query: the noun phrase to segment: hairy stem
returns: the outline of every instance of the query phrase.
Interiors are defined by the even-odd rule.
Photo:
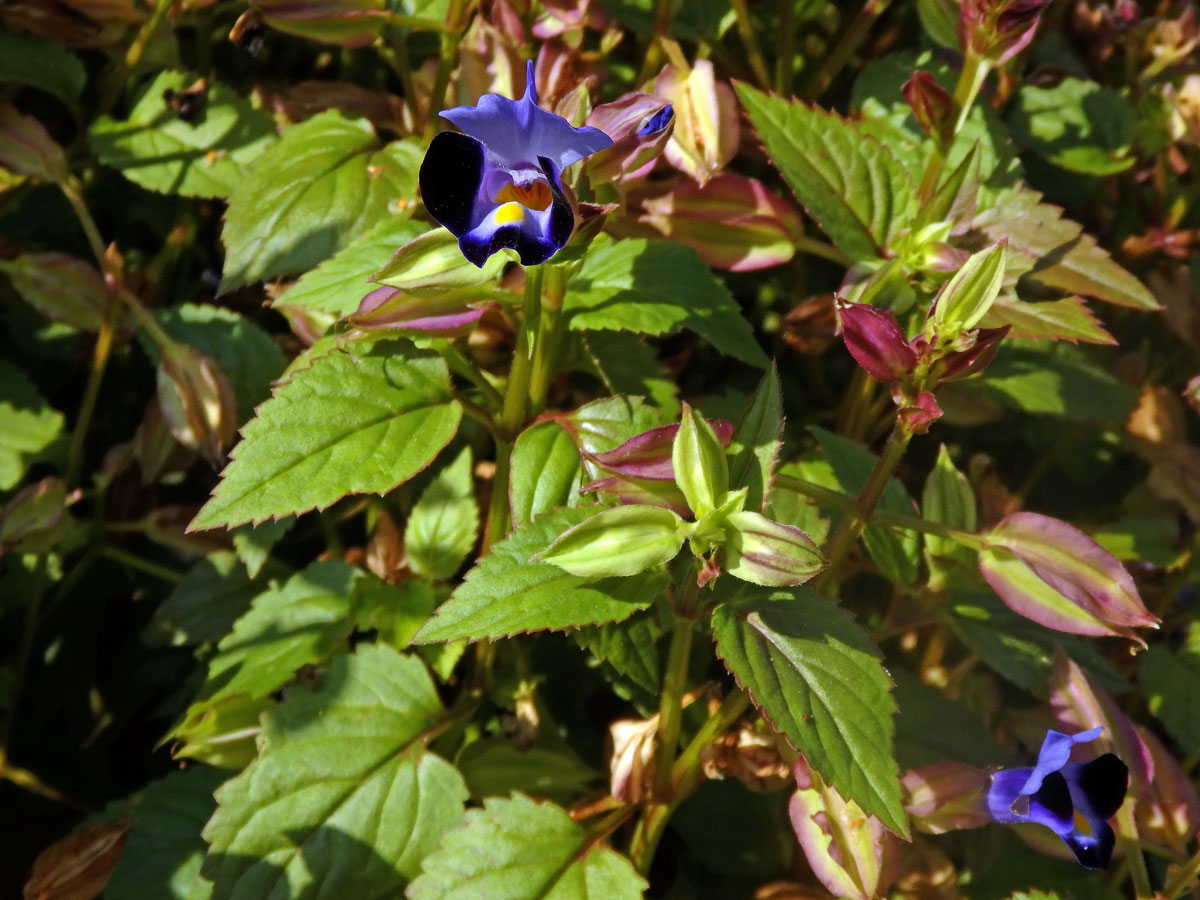
[[[690,619],[676,618],[672,633],[659,710],[659,726],[657,734],[657,759],[654,780],[655,795],[663,796],[669,793],[672,767],[678,745],[682,716],[682,700],[685,689],[694,627]]]

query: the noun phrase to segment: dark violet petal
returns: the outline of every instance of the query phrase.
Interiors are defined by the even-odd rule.
[[[474,138],[452,132],[442,132],[435,136],[422,162],[419,172],[419,185],[423,202],[432,217],[459,238],[471,229],[479,186],[483,178],[486,164],[484,147]]]
[[[1107,753],[1087,763],[1069,763],[1061,771],[1067,781],[1075,808],[1089,820],[1105,820],[1114,815],[1120,808],[1124,801],[1128,784],[1129,770],[1125,763],[1113,753]]]
[[[662,109],[650,117],[637,131],[637,136],[644,136],[653,134],[663,130],[670,122],[674,115],[673,105],[668,104]]]
[[[1102,870],[1108,867],[1115,844],[1115,835],[1112,828],[1104,821],[1089,822],[1094,832],[1088,835],[1076,830],[1062,836],[1065,843],[1071,849],[1080,865],[1089,870]]]
[[[484,145],[492,159],[498,164],[516,170],[535,167],[539,157],[550,158],[559,170],[613,144],[612,140],[599,129],[589,126],[575,128],[565,119],[538,106],[533,88],[533,64],[531,60],[527,66],[527,87],[525,95],[518,101],[495,94],[485,94],[474,107],[456,107],[442,111],[441,116]]]
[[[1032,794],[1038,790],[1044,778],[1052,772],[1057,772],[1068,763],[1073,746],[1078,743],[1084,743],[1094,740],[1103,730],[1100,725],[1092,729],[1072,736],[1052,730],[1048,730],[1038,755],[1038,760],[1027,782],[1021,789],[1021,793]]]
[[[545,176],[550,184],[553,198],[550,210],[548,233],[555,252],[567,243],[574,229],[574,215],[570,204],[562,190],[560,176],[561,168],[545,156],[539,156],[538,160]]]
[[[1061,835],[1074,829],[1074,809],[1068,784],[1060,772],[1051,772],[1044,778],[1040,787],[1036,792],[1028,797],[1028,813],[1025,821],[1045,825]]]

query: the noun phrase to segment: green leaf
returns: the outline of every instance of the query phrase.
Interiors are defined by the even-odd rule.
[[[636,435],[664,424],[662,414],[659,410],[645,404],[640,397],[617,396],[594,401],[559,419],[560,424],[572,434],[578,446],[589,454],[603,453],[613,449]]]
[[[1136,405],[1137,389],[1123,383],[1107,368],[1096,363],[1091,353],[1073,345],[1006,341],[1001,346],[993,363],[989,366],[980,389],[986,394],[997,395],[1010,408],[1036,414],[1061,416],[1072,421],[1123,423]]]
[[[651,697],[657,697],[661,680],[661,670],[658,647],[661,630],[650,614],[632,616],[624,621],[593,626],[585,626],[572,633],[575,640],[597,658]]]
[[[385,493],[426,467],[456,434],[462,407],[452,399],[448,368],[437,355],[397,342],[380,342],[365,348],[355,345],[316,360],[279,387],[246,427],[214,494],[192,523],[193,530],[227,526],[326,507],[348,493]]]
[[[1119,692],[1128,689],[1128,684],[1096,649],[1091,641],[1048,629],[1011,611],[992,594],[952,590],[942,617],[963,643],[989,666],[1006,679],[1040,697],[1047,696],[1049,674],[1056,646],[1060,646],[1108,691]]]
[[[451,463],[441,470],[425,488],[410,514],[405,530],[404,544],[407,561],[415,573],[429,578],[449,578],[460,568],[474,545],[478,530],[479,513],[475,497],[471,450],[466,446]]]
[[[720,351],[756,366],[766,366],[766,359],[734,298],[694,251],[674,242],[630,239],[617,242],[602,236],[594,241],[578,275],[570,282],[563,306],[572,330],[622,330],[657,336],[686,328],[700,335]]]
[[[583,343],[592,369],[611,393],[641,396],[662,411],[665,417],[672,420],[678,418],[680,407],[676,380],[659,360],[655,351],[635,334],[617,331],[597,331],[583,334]]]
[[[284,370],[286,363],[283,353],[269,335],[258,326],[233,310],[211,305],[189,303],[154,311],[155,318],[170,337],[194,347],[214,360],[233,385],[237,400],[239,424],[250,420],[256,406],[270,396],[272,384]],[[161,357],[156,342],[142,331],[142,344],[154,365],[158,365]]]
[[[202,873],[214,883],[213,900],[255,900],[311,894],[329,897],[399,897],[425,857],[438,846],[445,833],[460,822],[467,791],[457,770],[423,748],[428,734],[444,716],[438,696],[422,662],[379,644],[337,657],[316,691],[297,690],[264,716],[261,754],[255,762],[217,792],[219,807],[203,832],[211,847]]]
[[[1008,237],[1010,253],[1022,253],[1035,264],[1024,277],[1040,285],[1092,297],[1117,305],[1146,310],[1158,309],[1158,305],[1153,296],[1141,282],[1113,260],[1079,224],[1063,217],[1061,208],[1041,202],[1041,195],[1023,186],[1002,190],[993,205],[976,217],[973,227],[980,229],[994,241]]]
[[[783,424],[782,393],[776,366],[772,363],[768,368],[742,418],[734,431],[727,453],[729,457],[729,483],[732,489],[747,487],[746,508],[751,511],[760,511],[767,500],[782,440]]]
[[[6,360],[0,358],[0,490],[8,490],[17,485],[23,477],[29,465],[38,460],[44,459],[62,430],[64,417],[45,402],[33,385],[21,371]]]
[[[894,695],[900,712],[896,718],[896,756],[902,768],[914,768],[949,760],[980,766],[1001,765],[1012,762],[1010,755],[997,743],[977,713],[901,668],[896,667],[889,671],[895,681]],[[953,728],[946,728],[947,721],[955,723]]]
[[[350,119],[331,109],[288,129],[277,143],[260,155],[231,193],[222,236],[227,251],[220,290],[223,294],[246,284],[287,273],[307,271],[401,208],[412,208],[421,153],[414,143],[395,142],[381,149],[370,124],[364,119]]]
[[[1126,99],[1116,92],[1093,81],[1070,77],[1049,88],[1027,83],[1018,92],[1008,117],[1014,138],[1021,144],[1035,151],[1059,167],[1072,171],[1099,176],[1115,174],[1133,166],[1137,160],[1130,152],[1134,139],[1134,110]]]
[[[512,520],[514,526],[527,524],[539,515],[573,503],[577,500],[583,469],[580,455],[569,433],[556,422],[541,422],[530,426],[518,436],[512,451],[509,486]]]
[[[772,723],[827,781],[898,834],[908,835],[897,766],[892,749],[894,702],[890,694],[891,682],[867,633],[832,602],[805,588],[765,589],[728,579],[719,579],[717,591],[722,601],[712,616],[718,652],[742,686]]]
[[[519,749],[504,738],[485,738],[468,744],[455,761],[474,799],[481,799],[491,796],[505,796],[515,791],[564,803],[581,795],[598,779],[598,773],[586,765],[565,746],[558,747],[536,744],[526,749]]]
[[[671,510],[655,506],[629,505],[601,511],[563,533],[554,542],[533,557],[538,560],[549,563],[577,576],[595,579],[613,576],[628,577],[663,566],[676,556],[688,532],[688,525]]]
[[[158,607],[146,632],[146,639],[152,643],[174,646],[196,645],[216,640],[225,635],[233,624],[249,607],[251,600],[262,592],[262,585],[253,581],[246,568],[234,553],[218,550],[194,565]]]
[[[1034,303],[1001,299],[994,304],[980,324],[988,328],[1010,325],[1008,339],[1022,339],[1081,342],[1113,345],[1117,343],[1090,311],[1082,297],[1072,296],[1057,300]]]
[[[278,542],[294,525],[296,520],[293,516],[275,521],[265,522],[257,526],[245,525],[233,530],[231,535],[237,557],[242,561],[250,578],[256,578],[270,557],[271,550]]]
[[[61,45],[26,34],[3,30],[0,34],[0,82],[17,82],[41,89],[57,97],[73,110],[78,109],[78,99],[86,83],[87,75],[84,65],[76,55]]]
[[[880,526],[870,526],[863,530],[863,541],[869,555],[880,567],[886,576],[899,584],[912,585],[918,577],[920,556],[920,535],[915,531],[884,528]],[[874,466],[875,456],[858,444],[815,426],[810,426],[809,431],[817,440],[835,475],[838,490],[850,496],[857,496],[865,485]],[[907,515],[913,514],[913,506],[900,481],[890,478],[877,505],[878,512]]]
[[[464,826],[447,834],[440,849],[426,859],[421,876],[413,882],[408,893],[409,900],[480,900],[503,897],[507,900],[639,900],[646,885],[627,859],[600,843],[599,839],[571,819],[563,809],[547,802],[539,803],[517,792],[510,799],[488,798],[483,808],[468,810]]]
[[[809,214],[829,236],[835,245],[854,261],[863,261],[883,256],[893,234],[909,226],[917,208],[916,193],[908,173],[883,144],[835,114],[794,101],[762,93],[744,84],[738,84],[736,90],[770,157]]]
[[[1173,653],[1160,645],[1152,647],[1140,657],[1138,670],[1139,678],[1143,691],[1149,702],[1150,709],[1186,753],[1200,753],[1200,718],[1196,715],[1200,706],[1200,623],[1192,622],[1189,626],[1185,641],[1179,652]]]
[[[272,305],[286,314],[288,310],[297,308],[323,314],[320,318],[325,326],[356,311],[362,300],[374,287],[367,280],[397,248],[426,230],[427,224],[410,219],[386,218],[331,257],[309,271],[273,300]]]
[[[301,666],[321,661],[330,656],[349,634],[353,624],[351,620],[351,597],[357,581],[369,577],[360,570],[341,560],[317,561],[283,583],[262,593],[253,600],[249,610],[234,623],[232,631],[218,643],[216,655],[210,660],[206,680],[199,693],[200,699],[193,709],[236,694],[265,697],[289,681]]]
[[[943,443],[939,448],[937,460],[925,482],[921,504],[922,516],[929,521],[967,532],[974,532],[977,522],[976,501],[969,480],[954,466],[946,447]],[[924,536],[926,548],[932,556],[955,557],[960,553],[961,545],[951,539],[927,532]]]
[[[224,198],[232,193],[242,180],[250,164],[275,142],[275,127],[269,116],[218,82],[179,71],[160,72],[144,90],[125,121],[102,115],[90,128],[89,140],[93,153],[103,163],[121,171],[124,176],[140,186],[156,192],[194,197]],[[195,94],[197,114],[188,121],[167,103],[168,92],[182,93],[198,83],[207,85]]]
[[[228,773],[203,766],[191,766],[150,784],[130,802],[119,804],[118,810],[133,814],[135,822],[118,865],[104,889],[105,900],[145,900],[150,897],[173,900],[208,900],[212,893],[212,884],[201,877],[200,871],[206,848],[200,832],[217,805],[212,794],[228,777]]]
[[[523,632],[560,629],[619,620],[648,607],[665,583],[665,574],[656,572],[625,578],[607,578],[596,580],[572,575],[549,563],[531,561],[533,555],[546,549],[559,535],[595,515],[599,507],[564,508],[520,527],[485,556],[414,640],[423,643],[469,639],[495,638]]]

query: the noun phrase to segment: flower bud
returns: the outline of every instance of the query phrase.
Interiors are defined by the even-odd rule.
[[[698,520],[722,502],[729,486],[729,473],[723,445],[711,425],[686,404],[683,408],[681,424],[672,444],[672,462],[675,481],[682,491]]]
[[[624,505],[635,505],[656,506],[669,510],[682,517],[690,515],[690,509],[683,494],[673,481],[660,481],[617,475],[596,480],[584,485],[580,489],[580,493],[602,493],[614,498]]]
[[[72,833],[50,845],[37,856],[22,895],[27,898],[56,898],[66,900],[96,897],[102,892],[120,861],[135,821],[131,816],[124,816],[113,821],[94,824]]]
[[[932,393],[928,392],[922,392],[910,403],[904,403],[900,405],[898,412],[898,419],[909,434],[923,434],[944,414]]]
[[[610,736],[613,748],[610,764],[610,794],[625,803],[637,803],[650,794],[654,765],[655,740],[660,718],[656,715],[646,720],[625,719],[614,721],[610,726]]]
[[[672,448],[680,427],[678,423],[653,428],[636,436],[610,451],[588,455],[591,461],[604,468],[619,475],[643,479],[666,481],[674,480],[675,474],[672,461]],[[727,420],[706,420],[724,448],[729,446],[734,427]]]
[[[1001,341],[1009,332],[1011,324],[995,328],[979,329],[973,333],[973,342],[968,348],[952,352],[943,356],[939,362],[938,376],[941,382],[962,379],[983,371],[994,359]]]
[[[67,162],[63,151],[38,120],[20,113],[10,102],[0,102],[0,167],[18,175],[29,175],[44,181],[60,182],[66,179],[68,174]]]
[[[724,550],[724,571],[744,581],[765,586],[788,586],[800,584],[810,579],[824,567],[826,560],[815,543],[805,532],[793,526],[777,523],[755,512],[742,511],[730,514],[726,519],[726,538],[722,545]]]
[[[962,0],[958,31],[959,43],[962,51],[986,58],[995,65],[1002,65],[1030,44],[1048,0]]]
[[[676,556],[688,530],[687,523],[671,511],[657,507],[637,505],[605,510],[566,531],[545,550],[533,558],[552,564],[574,575],[587,578],[634,575],[666,563]]]
[[[702,184],[719,172],[736,154],[740,138],[740,130],[736,98],[729,85],[715,81],[713,65],[709,60],[698,60],[688,73],[672,65],[664,68],[655,81],[655,94],[668,99],[675,109],[675,129],[665,148],[665,157],[670,164]]]
[[[596,153],[585,161],[585,169],[591,184],[596,185],[606,182],[622,182],[634,180],[648,172],[648,168],[663,152],[674,128],[674,110],[669,102],[650,94],[631,92],[613,102],[596,107],[587,117],[585,124],[598,128],[614,140],[613,145]]]
[[[918,70],[901,88],[904,97],[912,109],[914,115],[923,131],[934,140],[939,147],[946,148],[953,138],[955,119],[954,101],[950,94],[938,84],[930,73]]]
[[[702,185],[683,178],[667,189],[652,188],[630,194],[629,203],[642,205],[637,221],[652,228],[659,234],[692,248],[711,266],[736,271],[750,271],[783,264],[793,257],[796,239],[802,234],[802,224],[797,210],[755,179],[733,174],[721,174]]]
[[[917,361],[917,357],[891,311],[865,304],[838,302],[836,306],[843,339],[848,350],[861,367],[877,380],[886,383],[895,383],[913,371]]]
[[[906,772],[902,779],[906,794],[906,810],[918,830],[934,834],[939,834],[958,829],[981,827],[991,821],[987,805],[987,795],[991,780],[989,772],[957,761],[945,761]]]
[[[986,315],[1002,289],[1007,262],[1007,237],[970,257],[959,270],[940,290],[926,319],[925,338],[932,343],[937,340],[957,337],[960,333],[972,329]]]
[[[237,423],[236,398],[228,378],[211,358],[190,346],[181,343],[161,347],[162,355],[157,378],[159,404],[170,431],[182,445],[198,450],[214,467],[219,467],[233,439]]]
[[[357,310],[346,319],[353,325],[365,331],[384,329],[393,330],[408,330],[445,335],[458,334],[480,319],[493,303],[478,303],[478,291],[468,289],[434,293],[410,294],[393,287],[383,286],[372,291],[364,297]]]

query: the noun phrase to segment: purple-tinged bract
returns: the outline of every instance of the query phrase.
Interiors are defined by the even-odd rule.
[[[463,133],[442,132],[434,138],[422,164],[419,177],[422,198],[429,213],[457,237],[464,256],[480,268],[490,255],[503,248],[516,249],[523,266],[543,263],[566,244],[574,228],[574,214],[561,184],[562,169],[612,144],[612,140],[596,127],[573,128],[565,119],[538,106],[534,82],[533,63],[528,62],[525,94],[517,101],[494,94],[484,95],[475,106],[446,109],[440,115],[460,128]]]
[[[1052,829],[1066,844],[1081,865],[1092,870],[1107,868],[1115,843],[1115,835],[1107,820],[1116,813],[1124,801],[1128,779],[1128,767],[1114,754],[1105,754],[1085,763],[1070,762],[1073,745],[1094,740],[1103,730],[1098,727],[1071,736],[1051,730],[1047,732],[1035,766],[1000,770],[993,774],[987,800],[990,814],[995,821],[1005,823],[1036,823]],[[1077,815],[1087,823],[1087,830],[1082,830],[1076,823]]]

